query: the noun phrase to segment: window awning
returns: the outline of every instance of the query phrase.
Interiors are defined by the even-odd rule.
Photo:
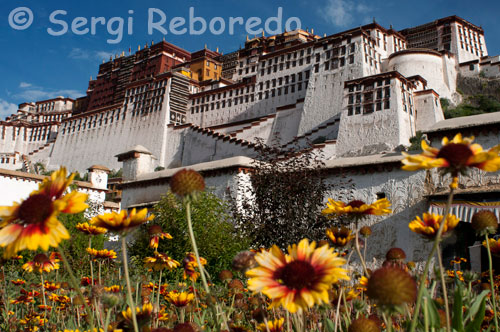
[[[473,201],[457,200],[453,201],[450,209],[450,213],[456,215],[461,221],[470,222],[474,213],[484,210],[489,210],[495,213],[495,214],[500,221],[500,201],[483,202]],[[445,211],[446,201],[431,201],[428,212],[443,215]]]

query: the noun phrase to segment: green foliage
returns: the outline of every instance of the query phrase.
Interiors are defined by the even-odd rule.
[[[440,98],[440,103],[443,110],[444,111],[448,110],[448,108],[450,104],[450,103],[449,99],[445,98]]]
[[[409,151],[416,151],[421,150],[421,142],[423,138],[423,134],[421,131],[417,131],[415,136],[411,137],[409,140],[411,144],[409,148]]]
[[[77,181],[88,181],[88,175],[89,177],[88,173],[86,173],[82,176],[79,172],[75,172],[75,175],[74,180]]]
[[[481,95],[475,95],[468,98],[465,101],[454,108],[449,108],[449,102],[444,108],[443,103],[443,98],[442,103],[445,118],[451,118],[474,115],[488,113],[496,112],[500,111],[500,102],[489,96],[479,94]]]
[[[88,222],[87,217],[86,219],[83,212],[76,214],[61,214],[58,218],[65,226],[70,234],[70,240],[64,241],[60,244],[67,258],[69,263],[74,271],[78,271],[78,275],[89,275],[90,273],[89,258],[86,252],[86,248],[89,246],[89,236],[77,230],[75,226],[79,223]],[[92,236],[92,248],[97,249],[102,249],[104,242],[104,235],[99,235],[97,236]]]
[[[207,260],[206,268],[213,277],[221,270],[230,268],[234,255],[238,252],[248,248],[249,242],[238,233],[231,222],[228,204],[210,192],[201,192],[191,206],[191,214],[194,231],[200,255]],[[154,208],[156,217],[151,223],[142,226],[136,235],[136,239],[128,251],[135,262],[142,262],[143,257],[152,256],[153,250],[148,248],[149,240],[148,228],[153,224],[161,225],[163,231],[172,235],[172,240],[160,240],[158,251],[166,253],[174,259],[181,261],[187,252],[193,252],[188,232],[185,207],[180,200],[169,191]]]
[[[123,169],[121,168],[118,170],[112,170],[108,175],[108,179],[115,178],[120,178],[122,177]]]

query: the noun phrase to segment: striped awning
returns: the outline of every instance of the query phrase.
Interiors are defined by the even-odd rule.
[[[485,202],[469,201],[462,201],[458,200],[453,202],[450,209],[450,213],[455,215],[462,221],[470,222],[474,213],[484,210],[489,210],[495,213],[495,214],[500,221],[500,201]],[[429,213],[444,214],[446,205],[446,201],[430,201]]]

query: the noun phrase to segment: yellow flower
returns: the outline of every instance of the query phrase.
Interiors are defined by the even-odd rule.
[[[288,254],[284,254],[276,245],[268,251],[257,253],[255,259],[260,266],[245,273],[250,278],[248,282],[248,288],[255,292],[261,292],[272,300],[271,307],[282,305],[288,311],[293,313],[312,306],[316,303],[329,303],[328,291],[333,283],[335,283],[340,279],[349,280],[346,269],[339,267],[347,262],[343,258],[339,258],[327,245],[316,248],[316,242],[309,243],[308,239],[302,239],[298,245],[289,246]]]
[[[137,213],[135,208],[128,214],[126,210],[122,210],[118,213],[114,212],[101,215],[95,217],[91,220],[91,224],[98,227],[103,227],[109,231],[118,232],[127,231],[132,229],[154,218],[154,215],[147,216],[148,212],[148,209],[143,209],[138,212]]]
[[[334,246],[339,247],[343,247],[347,245],[354,237],[355,236],[351,234],[351,230],[345,227],[337,228],[338,227],[333,227],[326,230],[326,234],[328,237],[332,242]]]
[[[102,259],[116,259],[117,255],[116,251],[104,249],[102,250],[98,250],[91,248],[87,248],[86,250],[92,257],[93,255],[93,260]]]
[[[45,254],[37,254],[33,259],[32,261],[25,263],[22,267],[24,270],[31,273],[31,272],[35,271],[39,273],[46,272],[50,272],[54,270],[59,269],[59,265],[58,263],[54,261],[49,259]]]
[[[280,318],[272,321],[268,321],[267,324],[267,328],[265,323],[262,323],[257,326],[257,329],[260,331],[279,332],[283,331],[283,328],[284,318]]]
[[[118,285],[113,285],[109,287],[104,287],[104,289],[106,292],[115,293],[119,293],[121,291],[122,287]]]
[[[70,237],[67,230],[57,217],[60,213],[77,213],[85,210],[88,206],[85,202],[87,195],[76,191],[63,195],[75,175],[71,175],[66,179],[66,168],[61,168],[43,181],[39,186],[38,190],[33,191],[27,199],[20,203],[15,203],[11,206],[0,207],[0,246],[5,247],[4,257],[8,258],[14,255],[19,251],[24,249],[33,250],[41,249],[47,251],[49,246],[57,247],[62,240]]]
[[[489,238],[489,244],[490,250],[492,254],[496,255],[500,254],[500,239],[496,240],[491,238]],[[482,243],[485,248],[487,247],[486,242],[487,241],[483,241],[483,243]]]
[[[362,291],[366,291],[368,283],[368,278],[362,275],[357,286],[357,289]]]
[[[159,241],[161,239],[172,239],[172,236],[168,233],[164,233],[159,225],[154,225],[149,228],[150,240],[150,242],[149,247],[156,250],[158,249]]]
[[[437,233],[441,223],[443,219],[443,216],[435,214],[423,213],[423,220],[417,216],[416,219],[410,222],[409,227],[413,232],[420,234],[429,239],[434,239]],[[459,219],[454,215],[448,214],[443,230],[443,235],[452,230],[458,225]]]
[[[189,278],[193,281],[195,282],[200,275],[201,274],[194,269],[198,266],[195,255],[190,252],[186,254],[186,256],[182,262],[184,270],[183,277],[185,279]],[[203,266],[207,264],[206,258],[200,257],[200,262]]]
[[[190,303],[194,298],[194,294],[189,292],[182,292],[172,291],[167,294],[167,300],[171,303],[175,305],[177,307],[183,307]]]
[[[418,155],[410,155],[403,152],[405,157],[402,161],[403,165],[402,169],[412,171],[421,169],[442,168],[446,174],[448,172],[455,176],[464,172],[467,167],[475,167],[488,172],[497,172],[500,168],[500,144],[486,151],[478,144],[472,144],[474,137],[465,138],[459,133],[450,142],[446,136],[442,140],[442,146],[439,150],[428,145],[424,139],[421,143],[423,152]]]
[[[12,283],[17,286],[20,285],[24,285],[26,282],[25,281],[21,279],[16,279],[18,280],[11,280]]]
[[[162,253],[155,252],[154,255],[156,257],[145,257],[144,262],[146,267],[151,268],[156,271],[162,270],[166,268],[170,270],[177,268],[180,264],[179,262]]]
[[[90,224],[86,222],[84,223],[80,223],[76,225],[76,229],[82,232],[83,233],[90,235],[98,235],[103,234],[107,232],[107,229],[102,227],[97,227],[92,225],[88,225]]]
[[[136,307],[136,316],[137,322],[139,326],[140,327],[144,326],[149,320],[150,319],[153,308],[152,304],[148,303],[144,304],[143,304],[142,308]],[[131,327],[132,323],[132,312],[130,307],[128,307],[126,311],[122,311],[122,314],[127,324]]]
[[[381,215],[388,214],[392,212],[389,208],[391,204],[386,198],[380,199],[371,204],[367,204],[360,200],[356,200],[346,203],[339,201],[335,201],[329,198],[327,204],[326,202],[327,208],[321,211],[323,215],[333,215],[332,217],[344,215],[347,215],[355,217],[362,217],[366,215]]]

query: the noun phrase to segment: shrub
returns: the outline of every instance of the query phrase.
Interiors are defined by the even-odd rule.
[[[206,269],[213,278],[221,270],[230,268],[233,257],[237,252],[247,249],[249,245],[249,241],[241,236],[235,229],[230,217],[228,204],[210,192],[201,192],[191,206],[193,229],[197,242],[200,255],[207,260]],[[166,253],[174,259],[182,261],[187,252],[193,252],[188,232],[185,207],[179,199],[169,191],[154,208],[156,218],[150,223],[141,227],[136,235],[136,239],[130,248],[129,252],[135,262],[142,262],[143,257],[152,256],[153,250],[148,248],[149,240],[148,228],[153,224],[160,225],[163,231],[172,235],[173,239],[169,240],[160,240],[158,251]]]
[[[269,247],[275,244],[282,248],[286,248],[289,244],[297,243],[304,238],[315,240],[324,239],[324,230],[331,223],[321,214],[324,199],[331,186],[326,183],[322,171],[322,155],[315,149],[292,149],[285,151],[275,148],[262,145],[261,153],[253,164],[254,169],[251,173],[250,182],[245,188],[247,200],[240,204],[234,203],[233,212],[237,219],[240,226],[253,241],[253,247]]]
[[[58,218],[65,226],[70,234],[71,239],[61,242],[61,246],[67,258],[69,263],[74,271],[78,271],[78,274],[87,276],[90,275],[89,257],[86,252],[86,249],[89,245],[89,235],[84,234],[76,229],[76,224],[81,223],[88,222],[88,219],[84,216],[84,212],[76,214],[61,214]],[[104,241],[104,235],[99,235],[97,236],[92,236],[92,248],[99,249],[103,249]]]

